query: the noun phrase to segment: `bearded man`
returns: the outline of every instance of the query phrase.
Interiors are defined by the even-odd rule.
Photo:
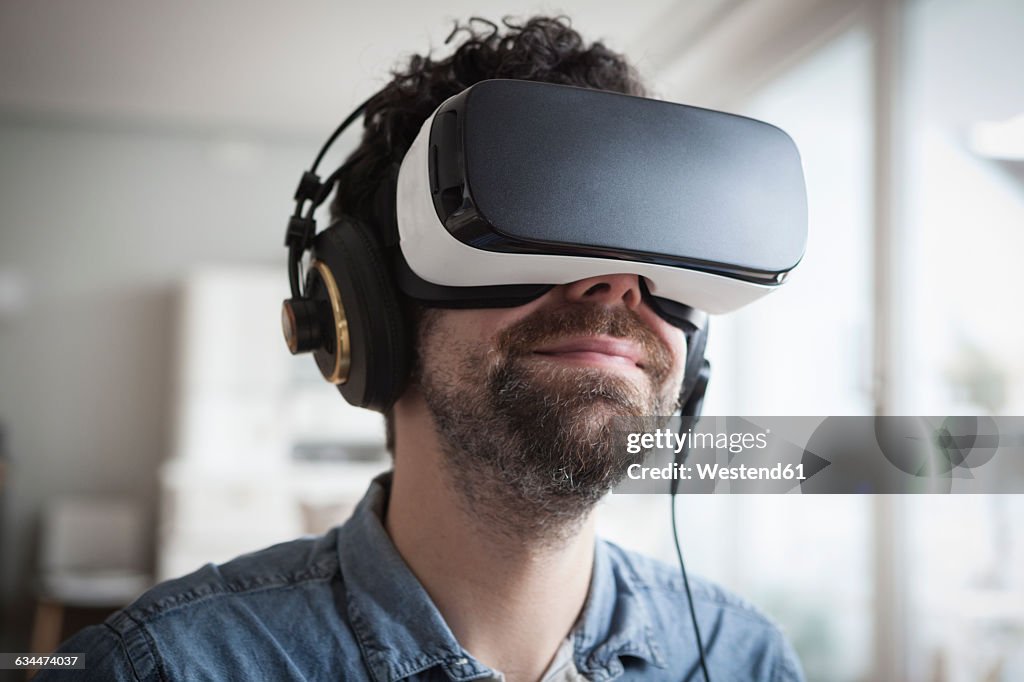
[[[700,680],[702,676],[688,598],[677,570],[595,538],[594,507],[633,463],[614,438],[616,420],[674,413],[687,371],[688,335],[655,309],[643,278],[627,270],[553,286],[534,300],[510,307],[442,309],[405,302],[415,330],[413,368],[402,393],[385,414],[394,470],[377,478],[348,522],[323,536],[286,543],[159,585],[123,611],[65,643],[63,651],[85,652],[87,671],[60,674],[99,680],[516,680]],[[462,27],[463,42],[441,62],[418,56],[366,105],[364,138],[338,174],[334,211],[373,223],[376,194],[429,115],[445,100],[484,79],[525,79],[643,96],[644,89],[629,63],[600,43],[586,44],[564,19],[534,18],[520,25]],[[745,602],[705,580],[693,580],[692,601],[714,680],[802,681],[796,655],[775,624]]]

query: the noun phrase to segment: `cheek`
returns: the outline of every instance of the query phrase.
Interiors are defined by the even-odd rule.
[[[679,372],[681,373],[685,370],[685,366],[688,350],[688,346],[686,334],[680,329],[676,327],[672,327],[671,346]]]
[[[529,305],[510,308],[500,308],[446,311],[452,314],[449,323],[453,338],[471,339],[474,343],[492,348],[496,342],[499,333],[528,316],[533,311]]]
[[[422,361],[435,370],[450,373],[457,369],[463,372],[467,371],[467,365],[477,372],[490,363],[488,359],[494,346],[497,334],[508,325],[523,317],[526,313],[517,309],[431,309],[426,312],[427,324],[420,327],[420,349]]]
[[[685,332],[680,328],[670,324],[651,310],[646,309],[642,311],[641,316],[650,328],[660,339],[672,356],[672,377],[681,381],[685,368],[688,346]]]
[[[669,348],[673,355],[673,364],[671,374],[672,382],[680,386],[684,378],[686,362],[687,346],[685,334],[680,330],[673,328],[674,333],[668,336],[669,344]]]

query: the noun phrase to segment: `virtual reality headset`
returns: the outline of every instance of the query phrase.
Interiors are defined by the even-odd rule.
[[[745,117],[657,100],[568,86],[516,80],[486,80],[447,100],[426,120],[401,165],[397,183],[396,209],[401,257],[396,280],[403,293],[428,304],[456,307],[510,305],[535,297],[552,286],[598,275],[627,272],[640,275],[653,297],[669,309],[676,303],[710,313],[730,312],[776,289],[803,257],[807,233],[806,191],[799,153],[791,138],[777,127]]]
[[[384,411],[398,397],[408,376],[413,344],[402,295],[427,306],[466,308],[516,306],[532,300],[559,284],[615,273],[636,273],[644,297],[658,314],[687,332],[688,348],[682,396],[697,414],[708,371],[703,357],[708,314],[732,311],[776,289],[802,258],[806,240],[806,196],[800,158],[791,138],[774,126],[740,116],[616,93],[518,80],[488,80],[477,83],[441,104],[426,120],[401,163],[379,187],[372,224],[344,214],[318,234],[314,215],[346,168],[345,164],[322,182],[316,168],[341,132],[365,111],[369,99],[339,125],[300,180],[285,239],[291,294],[282,307],[283,334],[292,353],[312,352],[321,372],[352,404]],[[301,262],[305,253],[312,255],[303,281]]]

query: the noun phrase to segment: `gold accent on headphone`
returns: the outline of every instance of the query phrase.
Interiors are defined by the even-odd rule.
[[[345,383],[349,376],[351,357],[350,341],[346,314],[338,287],[329,268],[320,259],[313,262],[313,267],[317,270],[325,285],[331,305],[335,326],[334,335],[337,340],[335,352],[335,363],[331,374],[325,377],[330,382],[336,385]]]
[[[282,306],[281,318],[283,334],[289,350],[293,355],[299,353],[298,346],[297,323],[291,301],[285,301]]]

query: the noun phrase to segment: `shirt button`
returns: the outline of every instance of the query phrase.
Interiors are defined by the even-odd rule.
[[[462,666],[469,664],[468,658],[463,657],[456,660],[454,664]]]

